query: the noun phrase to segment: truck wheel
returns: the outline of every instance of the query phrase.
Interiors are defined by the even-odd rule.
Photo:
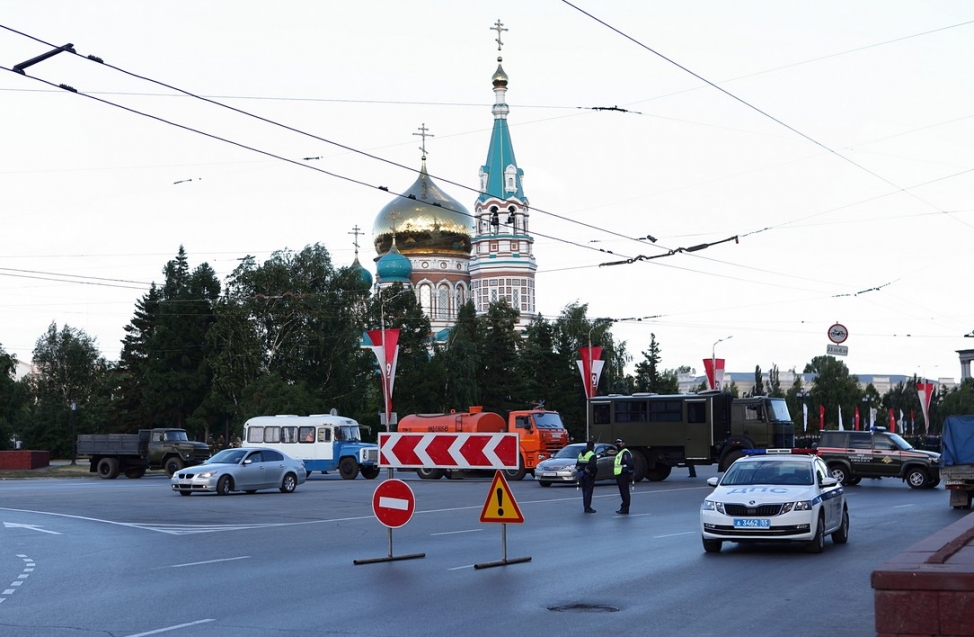
[[[165,461],[164,467],[167,474],[170,478],[177,472],[181,469],[185,467],[185,465],[181,458],[177,457],[171,457]]]
[[[824,549],[825,538],[824,529],[825,524],[824,520],[824,516],[820,514],[818,520],[816,531],[814,538],[806,544],[806,552],[816,554],[820,554]]]
[[[731,464],[738,459],[744,456],[743,452],[739,449],[735,449],[728,452],[721,458],[718,469],[719,472],[726,471]]]
[[[646,472],[646,479],[655,482],[665,480],[670,474],[672,468],[668,465],[659,462]]]
[[[362,467],[360,470],[364,478],[371,480],[377,478],[380,472],[380,468],[375,466],[371,466],[369,467]]]
[[[921,468],[911,468],[906,475],[906,480],[911,488],[918,489],[928,488],[930,479],[926,471]]]
[[[637,450],[632,453],[633,463],[633,482],[639,482],[646,478],[648,463],[646,457],[642,452]]]
[[[357,463],[354,459],[346,457],[342,459],[339,464],[339,472],[342,478],[346,480],[354,480],[357,476],[359,472],[359,468]]]
[[[828,466],[832,476],[843,485],[851,486],[853,478],[851,474],[844,464],[840,463],[833,463]]]
[[[504,470],[505,477],[510,481],[519,481],[523,480],[527,473],[525,468],[523,459],[519,455],[518,469],[510,470]]]
[[[144,476],[146,471],[145,467],[140,467],[136,468],[125,469],[124,473],[127,478],[134,479],[138,479]]]
[[[283,493],[293,493],[297,485],[297,481],[296,476],[292,473],[287,473],[284,477],[282,483],[279,490]]]
[[[119,463],[117,458],[102,458],[97,465],[97,474],[103,479],[115,479],[119,474]]]
[[[928,488],[932,488],[931,489],[935,488],[939,485],[941,481],[939,477],[935,479],[931,479],[930,484],[929,482]]]
[[[216,491],[217,494],[223,496],[229,495],[233,489],[233,485],[232,480],[229,476],[223,475],[219,480],[217,484]]]
[[[440,479],[444,474],[444,470],[440,469],[420,468],[416,470],[418,475],[420,479],[435,480]]]

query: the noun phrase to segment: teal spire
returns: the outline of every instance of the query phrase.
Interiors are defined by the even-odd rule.
[[[381,283],[385,284],[397,282],[403,283],[409,286],[410,282],[409,278],[412,271],[412,267],[408,258],[401,254],[396,246],[394,236],[393,242],[390,250],[377,261],[377,274]]]
[[[521,200],[525,199],[522,187],[523,172],[517,166],[507,121],[509,106],[505,103],[508,78],[502,67],[502,57],[498,56],[498,67],[492,78],[493,89],[495,94],[495,104],[491,107],[494,120],[487,160],[480,170],[481,192],[478,199],[483,202],[490,198],[496,198],[501,200],[516,199]]]

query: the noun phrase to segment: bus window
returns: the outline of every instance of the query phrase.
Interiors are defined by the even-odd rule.
[[[281,442],[286,443],[293,443],[297,442],[297,427],[290,426],[286,426],[281,428]]]
[[[599,403],[597,404],[593,404],[592,408],[593,414],[592,418],[593,424],[603,425],[610,424],[611,420],[610,416],[611,414],[611,404],[605,403]]]
[[[252,426],[248,428],[247,435],[247,443],[263,443],[263,427],[256,427]]]
[[[314,443],[315,428],[308,426],[306,427],[299,427],[298,440],[303,443]]]
[[[318,442],[331,442],[331,430],[327,428],[319,428],[317,438],[318,436]]]
[[[682,400],[665,400],[663,401],[655,400],[651,402],[650,413],[650,422],[682,422],[683,418],[682,409]]]
[[[264,443],[277,443],[281,442],[281,427],[277,426],[270,426],[264,428]]]
[[[693,424],[706,423],[706,404],[704,401],[696,402],[691,402],[687,401],[687,422]]]

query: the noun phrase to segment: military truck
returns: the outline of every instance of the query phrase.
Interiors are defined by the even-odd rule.
[[[914,489],[935,488],[940,482],[939,453],[914,448],[897,434],[889,432],[885,427],[874,427],[867,431],[829,430],[822,432],[817,448],[820,456],[826,462],[835,478],[845,485],[855,485],[865,478],[899,477]]]
[[[971,508],[974,494],[974,415],[947,416],[944,422],[941,443],[940,472],[945,488],[949,493],[949,504],[954,508]]]
[[[661,395],[643,393],[594,397],[589,401],[591,436],[595,441],[610,443],[621,436],[633,455],[635,482],[646,478],[652,481],[666,480],[673,467],[718,464],[718,471],[724,471],[749,448],[794,448],[794,425],[784,399],[767,397],[736,398],[720,391],[707,391],[694,394]]]
[[[103,479],[114,479],[121,473],[132,479],[141,478],[148,469],[164,469],[169,477],[182,468],[199,464],[210,457],[210,448],[206,443],[190,441],[185,430],[174,428],[141,429],[138,434],[84,434],[77,437],[77,454],[90,457],[90,472],[96,473]]]

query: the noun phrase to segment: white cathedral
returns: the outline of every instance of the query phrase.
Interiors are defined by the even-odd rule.
[[[399,282],[411,288],[425,313],[429,317],[434,336],[454,325],[459,308],[469,300],[473,301],[478,314],[486,312],[490,303],[504,299],[521,313],[519,327],[527,326],[536,315],[535,294],[535,274],[537,266],[533,252],[534,239],[530,234],[530,210],[522,185],[523,171],[517,166],[507,122],[509,108],[505,101],[509,79],[498,56],[498,67],[492,78],[495,101],[491,109],[494,120],[486,162],[479,170],[479,191],[473,213],[441,189],[427,174],[425,152],[418,178],[411,187],[385,206],[376,217],[372,233],[377,256],[375,288],[379,290]],[[499,20],[494,28],[500,37],[502,26]]]

